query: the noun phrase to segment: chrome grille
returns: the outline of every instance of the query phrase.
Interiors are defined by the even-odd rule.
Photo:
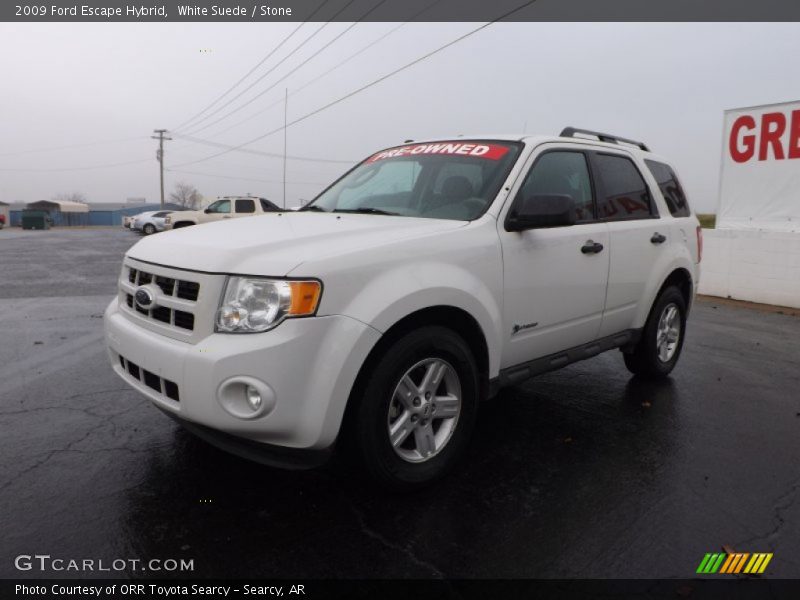
[[[155,276],[151,273],[131,267],[129,267],[128,281],[133,284],[138,286],[150,284],[155,280],[155,284],[159,287],[164,294],[168,296],[175,296],[179,298],[195,302],[198,298],[200,289],[200,284],[194,281],[178,280],[172,278],[160,276]],[[177,285],[177,294],[176,291],[176,283]]]
[[[156,306],[150,309],[145,309],[135,303],[134,298],[132,294],[126,294],[126,303],[128,307],[133,308],[139,313],[164,323],[168,324],[191,331],[194,329],[194,316],[192,313],[175,309],[171,309],[165,306]]]
[[[214,317],[225,280],[225,276],[181,269],[143,262],[131,257],[126,257],[119,281],[119,307],[130,320],[140,326],[173,339],[195,344],[214,332]],[[142,287],[148,288],[154,299],[153,304],[145,308],[136,303],[136,291]]]

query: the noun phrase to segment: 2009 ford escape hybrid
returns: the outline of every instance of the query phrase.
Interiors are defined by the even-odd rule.
[[[301,466],[321,464],[338,441],[347,441],[370,474],[393,488],[413,488],[442,476],[464,451],[475,424],[477,403],[502,387],[617,347],[628,369],[641,377],[665,377],[676,366],[685,338],[686,319],[698,281],[702,234],[670,162],[651,154],[644,144],[609,135],[568,128],[559,136],[494,136],[410,143],[374,154],[347,173],[301,210],[187,228],[144,239],[131,248],[124,259],[118,294],[105,313],[106,338],[113,367],[124,380],[196,434],[232,452],[270,463]]]

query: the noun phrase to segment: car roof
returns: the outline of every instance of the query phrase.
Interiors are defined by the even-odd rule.
[[[531,134],[483,134],[471,135],[461,134],[451,137],[440,137],[428,139],[411,140],[393,147],[416,144],[451,142],[462,140],[467,141],[498,141],[521,142],[531,146],[535,146],[545,143],[572,143],[583,144],[587,146],[629,151],[634,154],[656,160],[664,160],[648,150],[644,150],[637,146],[629,143],[620,143],[608,142],[582,137],[568,137],[551,135]]]

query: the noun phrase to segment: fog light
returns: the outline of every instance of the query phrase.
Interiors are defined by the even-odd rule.
[[[246,385],[246,399],[249,406],[254,412],[258,410],[262,403],[262,399],[260,393],[254,386]]]
[[[217,399],[224,410],[229,414],[239,419],[249,420],[265,417],[271,413],[275,407],[277,401],[275,391],[269,384],[253,377],[245,376],[234,376],[222,382],[217,391]]]

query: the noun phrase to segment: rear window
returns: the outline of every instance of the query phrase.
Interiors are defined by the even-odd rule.
[[[241,213],[255,213],[255,204],[254,200],[250,199],[240,199],[236,201],[236,212]]]
[[[686,217],[690,216],[690,210],[687,199],[675,174],[671,167],[663,163],[651,160],[644,160],[647,166],[656,181],[669,209],[670,213],[675,217]]]
[[[649,218],[653,215],[650,194],[646,184],[635,164],[628,158],[623,156],[597,153],[593,158],[602,183],[602,190],[597,199],[599,218],[610,220],[623,220]]]

